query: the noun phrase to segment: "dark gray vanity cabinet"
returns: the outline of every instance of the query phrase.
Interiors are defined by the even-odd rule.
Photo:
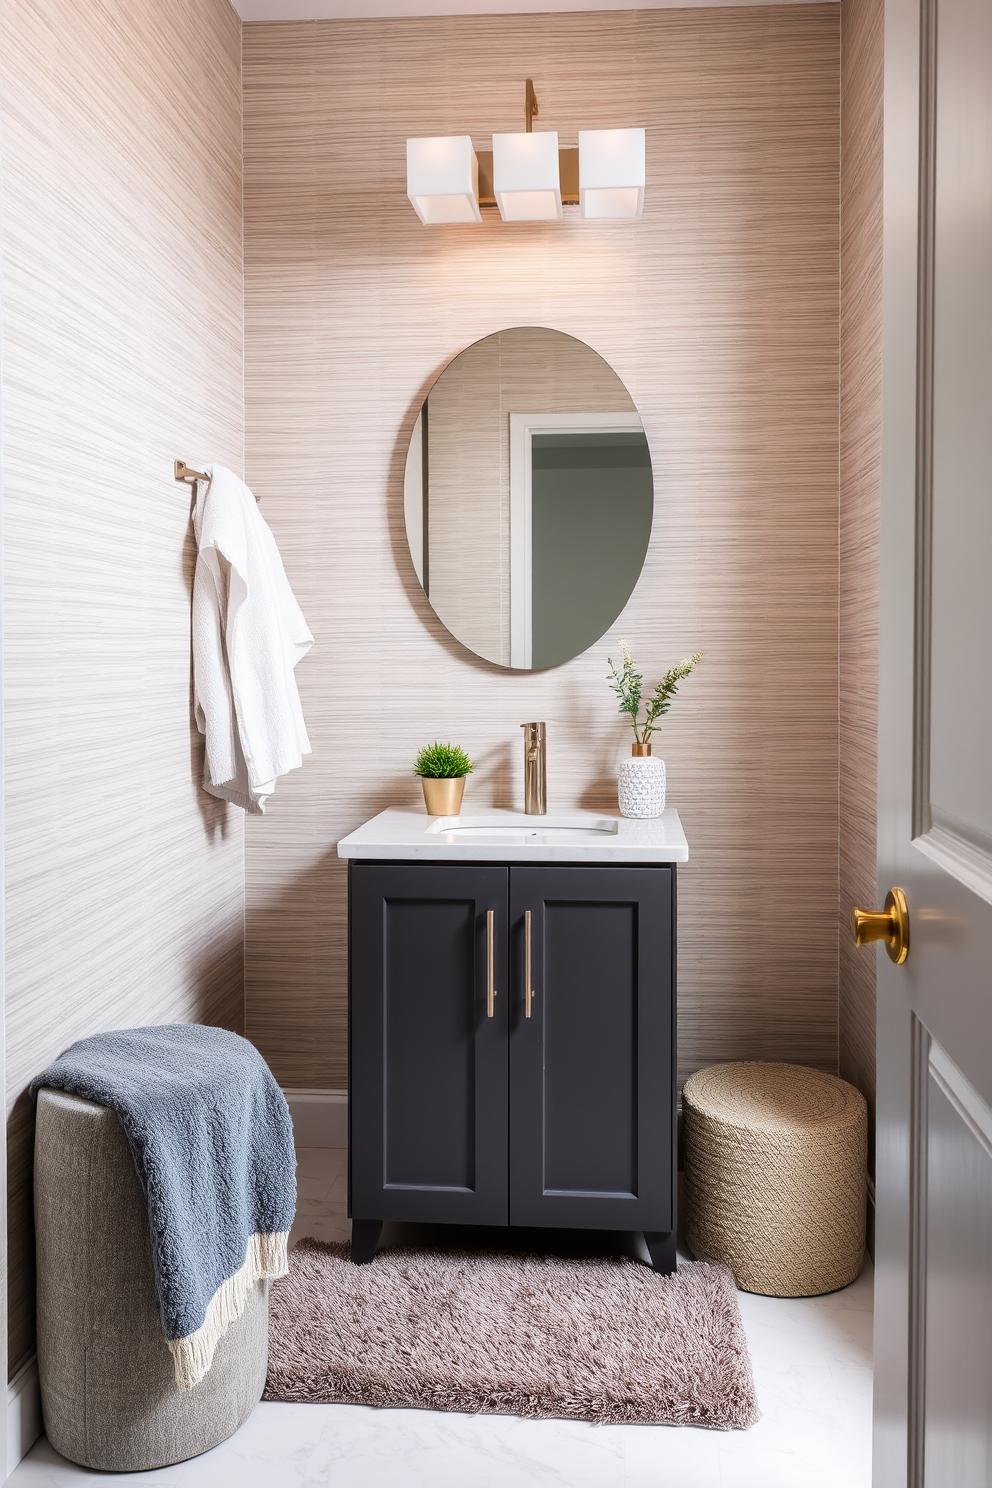
[[[350,1190],[354,1260],[371,1259],[383,1220],[644,1231],[656,1268],[674,1269],[675,1187],[674,1132],[675,866],[388,863],[350,863]]]

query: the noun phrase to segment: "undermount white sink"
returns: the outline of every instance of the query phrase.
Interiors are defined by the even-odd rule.
[[[461,842],[479,840],[518,843],[564,844],[584,840],[602,840],[605,836],[617,836],[618,820],[609,818],[577,821],[573,819],[548,815],[543,817],[536,816],[510,823],[493,821],[486,818],[460,817],[442,817],[432,822],[425,830],[425,836],[452,835]]]
[[[561,862],[599,864],[686,862],[689,849],[677,813],[669,807],[658,819],[627,819],[591,811],[573,810],[532,817],[518,810],[478,807],[459,816],[426,817],[422,809],[388,808],[337,843],[339,857],[391,861],[415,860],[454,863]]]

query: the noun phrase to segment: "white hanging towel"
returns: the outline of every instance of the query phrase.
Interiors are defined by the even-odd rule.
[[[261,814],[278,777],[301,765],[310,748],[293,669],[314,641],[289,585],[276,543],[249,488],[227,467],[207,465],[209,484],[198,498],[193,521],[198,551],[193,587],[192,622],[195,719],[206,741],[204,790],[253,814]]]

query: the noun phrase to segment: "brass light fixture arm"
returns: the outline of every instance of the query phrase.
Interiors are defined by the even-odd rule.
[[[539,108],[532,79],[527,78],[526,82],[525,101],[525,132],[532,133],[533,119],[539,115]]]

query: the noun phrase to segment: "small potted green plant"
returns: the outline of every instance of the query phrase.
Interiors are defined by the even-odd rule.
[[[457,815],[460,811],[464,792],[465,778],[473,769],[473,763],[462,747],[436,741],[421,748],[415,761],[414,774],[421,778],[427,814],[434,816]]]
[[[644,704],[644,717],[641,717],[643,674],[636,669],[625,641],[621,639],[622,664],[619,669],[608,659],[612,679],[609,684],[619,698],[619,714],[628,716],[634,732],[631,759],[622,763],[618,775],[618,793],[621,816],[647,818],[660,816],[665,807],[666,793],[665,761],[651,758],[651,735],[659,730],[658,720],[669,711],[681,681],[688,677],[702,658],[703,652],[698,652],[669,668]]]

